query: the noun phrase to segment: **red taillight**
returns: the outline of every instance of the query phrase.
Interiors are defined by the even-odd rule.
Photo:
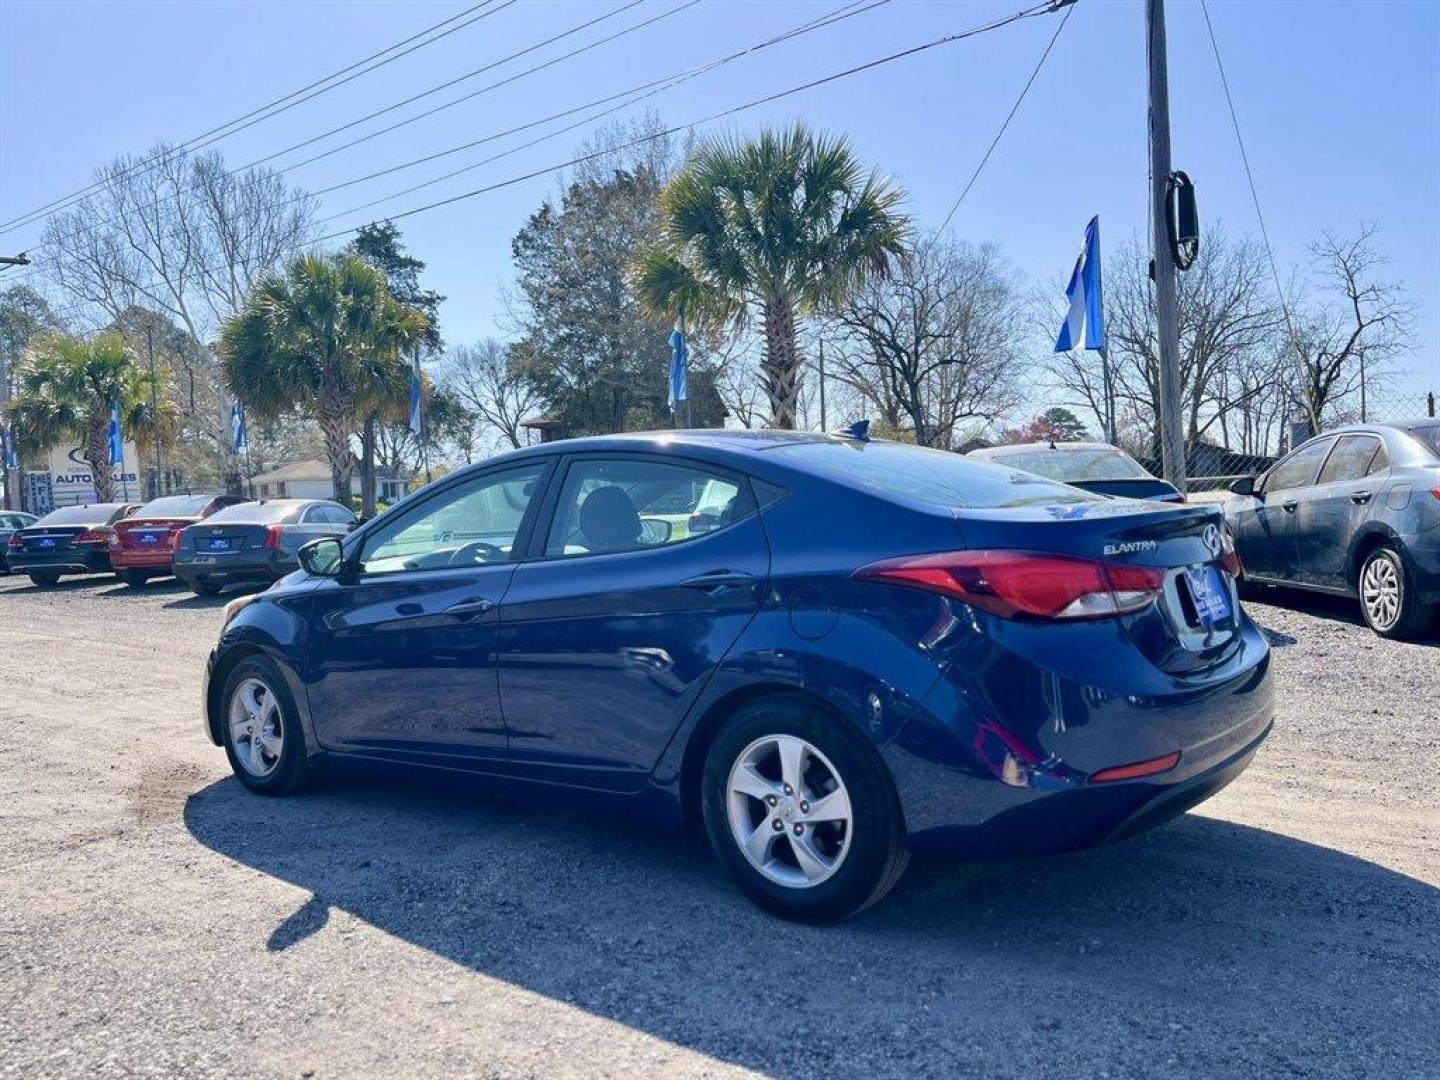
[[[1439,501],[1440,499],[1440,487],[1436,487],[1438,488],[1431,489],[1430,494]]]
[[[181,545],[181,541],[183,529],[174,529],[169,534],[169,546],[172,551],[178,551]]]
[[[883,560],[860,569],[854,576],[859,580],[885,582],[940,592],[1005,618],[1036,619],[1071,619],[1100,618],[1142,608],[1152,602],[1163,585],[1164,570],[1055,554],[987,550],[951,552]]]
[[[282,534],[282,526],[276,525],[267,526],[265,538],[263,545],[264,549],[273,550],[279,548]]]
[[[109,542],[113,535],[111,530],[107,528],[84,531],[77,535],[73,542],[77,544]]]
[[[23,548],[24,542],[18,533],[13,533],[8,540],[8,547],[18,549]]]
[[[1090,783],[1101,783],[1140,778],[1169,771],[1177,765],[1182,755],[1177,751],[1164,756],[1130,764],[1102,769],[1092,774],[1089,778]]]
[[[1239,579],[1243,572],[1243,565],[1228,530],[1222,529],[1220,534],[1221,540],[1221,554],[1219,560],[1223,568],[1232,578]]]

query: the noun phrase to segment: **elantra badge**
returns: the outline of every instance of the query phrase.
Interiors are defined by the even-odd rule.
[[[1158,547],[1158,542],[1154,540],[1139,540],[1105,545],[1102,553],[1106,556],[1120,555],[1155,551]]]

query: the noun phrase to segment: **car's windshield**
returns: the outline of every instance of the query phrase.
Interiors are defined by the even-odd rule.
[[[43,517],[35,524],[39,526],[58,525],[102,525],[107,523],[118,508],[118,504],[95,504],[86,506],[75,506],[58,509]]]
[[[1408,433],[1424,444],[1435,456],[1440,457],[1440,423],[1410,428]]]
[[[773,452],[800,463],[827,477],[887,497],[901,494],[938,505],[979,509],[1103,501],[1103,496],[1094,495],[1013,469],[968,458],[950,452],[879,441],[863,442],[815,442],[781,444]]]
[[[1027,449],[990,455],[989,460],[994,463],[1024,470],[1050,479],[1068,483],[1088,481],[1111,481],[1153,478],[1144,468],[1122,451],[1112,447],[1067,449],[1062,447],[1057,449]]]
[[[247,523],[262,524],[294,522],[305,507],[305,503],[285,502],[259,503],[243,503],[222,509],[206,519],[206,524],[243,524]]]
[[[141,518],[198,516],[213,499],[214,495],[183,495],[163,497],[153,500],[142,507],[136,516]]]

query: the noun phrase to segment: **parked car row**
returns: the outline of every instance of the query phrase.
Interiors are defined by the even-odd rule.
[[[38,587],[53,587],[63,576],[114,573],[129,586],[141,586],[154,577],[175,575],[198,594],[213,595],[232,582],[274,581],[298,568],[296,553],[302,544],[317,537],[342,535],[357,525],[355,515],[337,502],[307,499],[246,500],[238,496],[202,494],[161,497],[145,504],[103,503],[61,508],[38,519],[31,515],[0,514],[0,534],[4,541],[4,571],[27,574]]]

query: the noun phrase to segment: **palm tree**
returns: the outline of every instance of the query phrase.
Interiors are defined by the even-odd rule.
[[[905,254],[909,222],[897,209],[903,194],[875,172],[867,174],[845,140],[821,137],[798,125],[785,132],[766,131],[749,142],[718,141],[701,147],[661,193],[661,242],[638,259],[635,285],[641,305],[655,319],[669,321],[679,310],[702,325],[736,327],[757,311],[765,339],[761,372],[774,427],[794,428],[803,363],[796,346],[797,319],[818,308],[839,302],[868,275],[886,273],[892,260]]]
[[[392,299],[383,274],[364,259],[350,253],[328,257],[310,254],[296,257],[283,272],[260,279],[239,312],[222,327],[219,349],[227,381],[242,405],[260,420],[295,414],[313,418],[321,427],[336,500],[349,504],[353,466],[350,442],[362,414],[382,403],[393,407],[408,393],[409,371],[400,354],[422,338],[429,324],[422,314]]]
[[[113,330],[89,340],[59,334],[42,339],[16,373],[16,395],[8,409],[22,447],[40,453],[65,440],[79,440],[84,458],[91,470],[98,502],[110,502],[115,495],[109,448],[109,427],[112,405],[118,405],[122,429],[143,451],[172,430],[175,418],[173,405],[163,401],[152,411],[151,381],[128,354],[122,334]]]

